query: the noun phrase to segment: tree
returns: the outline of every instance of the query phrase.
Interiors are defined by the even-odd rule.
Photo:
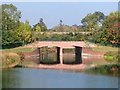
[[[40,26],[37,25],[36,27],[36,31],[39,32],[41,32],[41,30]]]
[[[113,12],[108,15],[103,22],[102,25],[101,31],[98,33],[100,33],[100,37],[99,37],[101,42],[102,41],[103,41],[107,43],[108,44],[116,45],[120,45],[119,39],[120,37],[119,33],[120,29],[119,30],[120,26],[120,12],[118,11],[114,12]]]
[[[63,25],[63,21],[61,19],[60,21],[60,26],[62,26]]]
[[[94,12],[92,15],[91,13],[84,17],[81,22],[86,30],[86,31],[90,31],[93,32],[99,30],[100,27],[105,17],[105,16],[102,12],[96,11],[98,12]]]
[[[2,6],[1,4],[2,12],[2,23],[1,21],[2,29],[2,45],[7,45],[8,44],[17,42],[18,39],[16,35],[15,36],[15,31],[19,26],[19,20],[21,17],[21,12],[16,8],[17,7],[12,4],[3,4]]]
[[[59,27],[59,31],[63,31],[62,32],[64,31],[63,26],[63,20],[60,20],[59,24],[60,26]]]
[[[19,26],[19,20],[21,17],[21,12],[18,10],[17,9],[14,5],[10,4],[3,4],[2,7],[2,30],[5,31],[6,30],[7,31],[12,29],[12,30]]]
[[[33,30],[35,30],[37,25],[38,26],[40,27],[42,32],[47,31],[47,28],[44,22],[43,23],[43,18],[40,18],[40,21],[36,24],[33,26]]]
[[[41,33],[41,29],[39,25],[37,25],[33,28],[35,28],[32,32],[32,41],[34,41],[34,42],[38,40],[39,40]]]
[[[98,12],[94,12],[92,15],[91,13],[86,16],[86,17],[82,19],[81,23],[83,24],[83,29],[84,31],[88,31],[92,33],[88,34],[88,38],[86,38],[90,41],[91,41],[95,43],[98,42],[96,40],[98,39],[99,41],[98,37],[99,39],[98,35],[99,37],[98,32],[100,31],[102,24],[102,23],[106,16],[101,12],[97,11]]]
[[[28,21],[24,22],[26,23],[21,22],[19,27],[16,31],[16,33],[19,39],[19,41],[23,42],[23,45],[27,43],[30,43],[32,40],[32,30],[31,26],[30,26]]]

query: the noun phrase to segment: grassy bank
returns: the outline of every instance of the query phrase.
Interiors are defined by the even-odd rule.
[[[86,70],[84,71],[89,72],[103,74],[112,74],[116,76],[120,75],[118,74],[118,70],[120,70],[120,64],[118,64],[119,61],[118,48],[110,47],[103,46],[99,46],[97,47],[91,48],[95,51],[106,52],[106,54],[104,56],[105,60],[109,62],[108,63],[107,65],[104,65],[104,63],[100,65],[100,64],[96,66]],[[3,52],[1,59],[2,57],[2,63],[3,67],[12,67],[16,65],[19,66],[28,67],[32,66],[36,66],[37,64],[33,62],[28,62],[24,61],[24,55],[22,55],[22,53],[27,52],[31,52],[35,50],[35,48],[31,48],[17,47],[19,48],[5,49],[1,50],[2,54]],[[54,63],[56,62],[52,60],[54,59],[50,60],[46,60],[42,62],[44,63],[48,63],[49,64]],[[73,63],[72,60],[70,63]],[[69,61],[65,61],[67,62],[69,63]],[[13,54],[10,54],[11,53]]]
[[[104,59],[110,63],[116,63],[116,64],[120,62],[119,53],[115,51],[111,51],[106,53],[105,52]]]
[[[20,56],[18,54],[9,52],[10,53],[3,52],[0,58],[0,60],[2,64],[1,63],[2,66],[0,67],[5,68],[10,68],[15,66],[20,63],[21,59],[20,61]]]
[[[91,48],[95,51],[106,52],[111,52],[109,51],[113,52],[111,51],[118,52],[118,49],[120,49],[116,47],[104,46],[99,46]]]
[[[18,47],[16,48],[6,49],[0,50],[3,52],[12,52],[16,53],[23,52],[31,52],[35,50],[35,48],[28,48],[22,47]]]
[[[21,64],[22,58],[21,52],[22,53],[27,52],[31,52],[35,50],[34,48],[26,48],[22,47],[18,47],[16,48],[6,49],[2,49],[0,52],[1,53],[0,57],[0,61],[1,65],[0,63],[1,66],[0,67],[3,68],[10,68],[15,66]],[[25,65],[25,64],[24,63],[24,65]],[[27,65],[28,65],[28,64],[27,63]]]
[[[107,75],[120,76],[120,73],[117,71],[120,71],[120,62],[119,64],[120,60],[119,51],[118,49],[120,48],[105,46],[96,46],[98,47],[94,47],[93,50],[96,51],[105,52],[104,57],[104,58],[107,62],[107,64],[103,65],[105,64],[101,65],[97,65],[93,67],[88,68],[90,69],[85,70],[85,72],[90,73],[100,74]]]
[[[107,64],[105,65],[101,65],[89,68],[90,69],[85,70],[86,73],[92,73],[96,74],[109,75],[120,77],[120,71],[119,73],[120,69],[120,64]]]

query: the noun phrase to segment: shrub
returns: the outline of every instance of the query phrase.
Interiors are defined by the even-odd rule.
[[[105,60],[109,62],[117,63],[120,62],[120,61],[119,57],[118,52],[116,52],[110,51],[112,52],[107,52],[104,56]]]
[[[20,58],[18,54],[14,53],[2,53],[1,57],[2,63],[2,68],[6,68],[11,66],[11,65],[15,63],[19,63],[20,62]]]
[[[120,71],[120,64],[110,64],[106,65],[102,65],[90,68],[86,70],[86,72],[100,74],[104,74],[109,75],[120,76],[119,69]]]

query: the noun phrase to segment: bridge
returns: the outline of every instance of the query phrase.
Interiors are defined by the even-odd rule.
[[[54,48],[55,48],[55,51],[54,51],[57,55],[57,62],[61,64],[63,64],[63,50],[65,49],[69,49],[73,48],[75,51],[75,62],[78,63],[82,63],[82,48],[84,47],[88,47],[85,42],[81,41],[42,41],[35,43],[34,43],[26,46],[32,48],[37,48],[39,52],[40,61],[46,57],[47,57],[50,52],[48,52],[49,49]],[[47,55],[43,55],[44,51],[43,53],[43,50],[46,51]]]

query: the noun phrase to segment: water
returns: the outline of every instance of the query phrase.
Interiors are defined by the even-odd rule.
[[[12,68],[14,69],[5,70],[3,71],[3,75],[2,79],[3,83],[3,88],[117,88],[118,86],[118,77],[106,76],[101,75],[97,75],[87,74],[79,72],[74,72],[59,70],[40,69],[23,68]]]

